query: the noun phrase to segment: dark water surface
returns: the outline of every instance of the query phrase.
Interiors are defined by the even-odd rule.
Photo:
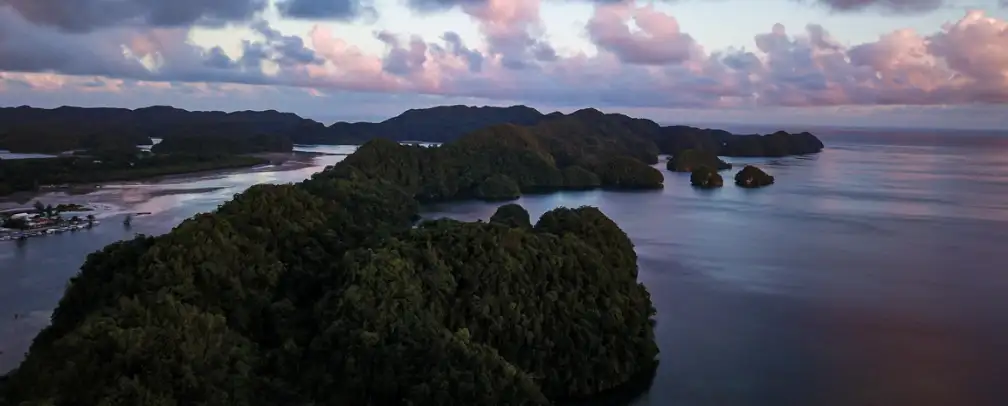
[[[642,193],[583,192],[524,197],[519,202],[535,217],[556,206],[596,205],[621,225],[634,241],[640,260],[642,281],[648,286],[658,311],[658,338],[663,358],[652,388],[637,405],[1008,405],[1008,138],[845,133],[822,136],[830,148],[817,156],[729,161],[758,163],[775,176],[778,184],[761,190],[743,190],[730,185],[712,192],[690,189],[687,175],[667,173],[665,190]],[[45,324],[69,277],[75,274],[86,254],[134,233],[160,234],[196,212],[210,210],[252,183],[295,181],[319,169],[321,165],[296,171],[228,175],[162,185],[123,188],[122,195],[140,194],[121,203],[135,211],[151,211],[155,214],[136,218],[128,231],[114,215],[92,231],[29,240],[24,244],[0,243],[0,311],[12,315],[0,318],[0,367],[5,370],[16,365],[34,334]],[[428,217],[449,216],[465,220],[488,219],[498,204],[474,202],[429,207]],[[144,198],[144,189],[181,189],[181,193]],[[14,312],[28,315],[13,321]]]

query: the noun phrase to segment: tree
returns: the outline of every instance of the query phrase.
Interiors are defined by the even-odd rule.
[[[436,148],[409,147],[387,140],[371,141],[338,164],[298,184],[253,186],[216,210],[187,219],[167,234],[118,242],[90,255],[71,281],[46,327],[35,339],[23,363],[0,384],[0,399],[9,404],[236,404],[259,406],[282,404],[439,405],[543,405],[596,395],[628,384],[655,366],[658,350],[654,337],[654,310],[648,290],[638,282],[636,254],[628,235],[597,208],[557,209],[544,214],[534,226],[523,208],[505,204],[488,223],[444,219],[416,224],[420,198],[426,201],[501,196],[528,191],[553,191],[567,188],[557,161],[578,161],[608,187],[651,188],[661,185],[662,174],[636,157],[615,158],[599,155],[594,143],[633,149],[586,126],[568,123],[574,132],[542,134],[507,126]],[[575,169],[572,176],[592,184],[592,177]]]
[[[706,166],[699,166],[693,168],[690,179],[693,186],[703,188],[715,188],[723,186],[723,177],[714,170]]]
[[[46,207],[41,201],[37,200],[36,200],[33,205],[34,209],[37,214],[41,215],[45,213]]]
[[[520,228],[531,229],[532,227],[529,214],[522,206],[515,204],[508,204],[499,207],[489,220],[490,223],[501,224],[510,227],[516,227]]]

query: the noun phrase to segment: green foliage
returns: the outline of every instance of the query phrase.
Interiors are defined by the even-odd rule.
[[[174,135],[167,137],[152,147],[152,152],[159,154],[173,153],[200,154],[209,151],[219,154],[241,154],[267,152],[289,152],[293,150],[293,144],[290,138],[284,135],[248,134],[206,134]]]
[[[745,135],[733,134],[723,130],[703,129],[685,126],[672,126],[661,128],[657,135],[652,138],[664,154],[676,155],[689,149],[708,151],[718,156],[749,157],[776,157],[816,153],[820,152],[824,147],[823,143],[815,136],[806,132],[792,134],[781,131],[768,135],[759,135],[753,134]]]
[[[561,208],[555,209],[544,214],[535,226],[536,231],[563,236],[568,234],[580,239],[602,254],[603,258],[614,268],[621,269],[632,269],[633,278],[636,278],[636,266],[637,258],[631,241],[625,232],[620,229],[617,224],[602,213],[599,209],[585,206],[577,209]]]
[[[624,156],[611,158],[595,166],[595,173],[598,174],[603,186],[615,189],[659,189],[663,188],[664,176],[658,170],[636,159]]]
[[[756,188],[768,186],[774,183],[774,177],[754,166],[747,165],[735,175],[735,181],[736,185],[746,188]]]
[[[484,200],[493,201],[514,200],[521,196],[521,190],[516,182],[506,175],[500,174],[496,175],[492,175],[477,186],[476,193],[476,197]]]
[[[690,179],[693,186],[703,188],[715,188],[723,186],[723,179],[720,174],[706,166],[698,166],[693,169]]]
[[[140,134],[127,134],[88,129],[89,126],[95,126],[93,122],[58,123],[46,121],[33,123],[29,122],[21,122],[17,119],[13,119],[10,123],[0,123],[0,149],[5,149],[13,152],[58,154],[70,151],[87,150],[117,150],[134,148],[138,145],[148,145],[152,143],[150,137]],[[8,127],[6,133],[3,127]]]
[[[529,129],[512,125],[493,126],[470,134],[440,147],[408,146],[380,138],[364,143],[354,154],[317,176],[321,178],[384,180],[396,185],[422,202],[442,201],[462,199],[511,200],[525,193],[551,192],[566,189],[588,189],[598,187],[626,189],[653,189],[662,187],[663,178],[660,172],[639,160],[629,157],[611,158],[602,154],[601,147],[618,149],[619,141],[609,140],[582,128],[586,133],[564,132],[565,138],[561,138],[550,130],[555,123],[546,123]],[[582,162],[593,170],[576,165],[568,166],[562,172],[557,165],[563,162]]]
[[[504,205],[488,224],[440,220],[411,227],[419,206],[402,184],[423,185],[391,166],[383,168],[396,182],[349,166],[330,170],[296,185],[256,185],[212,213],[196,215],[165,235],[119,242],[91,255],[67,289],[47,328],[35,339],[25,361],[0,384],[0,399],[16,404],[274,405],[278,404],[545,405],[557,400],[588,396],[626,384],[653,367],[657,355],[653,327],[654,310],[647,290],[636,281],[636,258],[629,237],[596,208],[558,209],[545,214],[534,228],[520,205]],[[371,145],[408,165],[411,154],[439,154],[443,151]]]
[[[440,220],[414,226],[420,202],[476,198],[513,198],[525,193],[599,187],[641,189],[662,188],[663,175],[652,167],[659,148],[644,135],[658,132],[651,122],[586,110],[567,116],[552,116],[533,126],[502,125],[481,129],[440,147],[406,146],[380,138],[368,142],[341,162],[299,184],[254,186],[212,212],[192,217],[167,234],[117,243],[91,255],[68,287],[49,325],[35,340],[23,364],[0,384],[0,399],[14,404],[285,405],[334,404],[367,405],[541,405],[594,395],[626,384],[654,368],[657,355],[651,297],[637,278],[636,255],[629,237],[597,208],[559,209],[545,213],[533,227],[527,212],[518,205],[502,205],[487,224]],[[142,160],[179,159],[185,155],[153,155]],[[190,149],[195,138],[176,146]]]
[[[667,162],[667,170],[675,172],[692,172],[700,167],[704,167],[716,170],[722,170],[731,169],[732,165],[721,160],[718,156],[711,152],[702,150],[687,149],[672,155]]]
[[[572,165],[562,170],[565,188],[573,190],[588,190],[597,188],[601,186],[601,181],[596,174],[580,166]]]
[[[90,156],[82,156],[34,159],[0,160],[0,191],[16,192],[37,190],[40,186],[134,180],[166,175],[259,165],[269,161],[254,157],[230,155],[185,155],[181,154],[163,155],[145,155],[137,153],[128,156],[119,155],[111,159],[100,159]]]
[[[253,344],[228,328],[224,317],[205,312],[194,306],[181,303],[166,291],[160,291],[156,299],[146,303],[136,299],[124,298],[116,304],[91,315],[78,327],[47,345],[44,355],[31,357],[10,377],[8,398],[42,401],[47,400],[55,405],[74,404],[103,405],[136,404],[172,405],[181,404],[250,404],[254,398],[250,369],[256,362]],[[59,390],[39,390],[45,387]]]
[[[529,213],[521,206],[517,204],[507,204],[499,207],[489,220],[490,223],[495,224],[499,224],[515,228],[531,229],[532,227]]]
[[[559,113],[544,114],[525,106],[495,107],[474,107],[457,105],[408,110],[397,116],[381,122],[339,122],[328,126],[293,114],[274,111],[244,111],[228,113],[209,111],[189,111],[163,106],[134,109],[60,107],[56,109],[0,108],[0,149],[10,149],[16,152],[59,152],[121,146],[150,145],[150,137],[167,139],[182,135],[194,141],[202,137],[234,137],[235,146],[209,140],[205,150],[214,149],[243,151],[260,150],[258,146],[246,143],[245,138],[268,133],[282,142],[265,150],[290,150],[283,146],[283,138],[302,144],[359,144],[378,138],[402,141],[453,142],[475,131],[505,124],[522,126],[543,140],[541,147],[549,148],[559,168],[575,164],[590,166],[579,158],[597,159],[613,155],[627,155],[648,164],[657,164],[657,154],[674,154],[687,149],[701,149],[723,156],[778,156],[816,153],[823,149],[823,143],[812,134],[779,132],[768,135],[739,135],[720,130],[680,126],[662,126],[650,120],[629,117],[621,114],[605,114],[589,107],[567,115]],[[187,142],[186,150],[199,147],[197,143]]]

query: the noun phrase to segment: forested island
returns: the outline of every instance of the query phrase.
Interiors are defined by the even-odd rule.
[[[393,174],[375,171],[382,176],[424,176],[406,183],[423,199],[473,198],[508,200],[527,193],[568,189],[590,189],[600,187],[619,189],[661,188],[662,175],[642,164],[657,164],[659,154],[670,154],[669,170],[688,172],[697,164],[719,169],[731,168],[716,156],[782,156],[820,152],[824,145],[813,134],[780,132],[768,135],[737,135],[722,131],[680,126],[663,127],[650,120],[605,113],[589,108],[569,114],[544,114],[526,106],[498,107],[445,106],[410,110],[380,123],[336,123],[329,126],[285,112],[193,112],[169,107],[159,106],[137,109],[59,107],[55,109],[0,108],[0,149],[26,153],[61,153],[61,159],[0,160],[0,195],[54,185],[140,179],[161,175],[258,165],[266,162],[252,154],[291,151],[296,143],[335,144],[361,144],[379,140],[450,142],[444,151],[396,147],[392,141],[376,146],[380,154],[398,154],[411,163],[413,173]],[[505,163],[483,147],[497,145],[524,149]],[[162,140],[147,153],[137,152],[136,145],[151,145],[153,137]]]
[[[0,108],[0,148],[18,152],[57,152],[81,148],[84,141],[65,141],[55,145],[38,145],[44,140],[70,138],[67,134],[89,134],[101,137],[115,136],[129,139],[135,146],[141,139],[158,138],[166,140],[174,136],[232,135],[237,136],[270,135],[287,137],[294,144],[358,145],[373,139],[382,138],[398,141],[450,142],[479,129],[501,124],[533,127],[547,122],[575,117],[587,125],[616,129],[610,136],[617,137],[629,134],[646,142],[638,150],[649,153],[673,155],[687,149],[708,151],[720,156],[773,157],[814,153],[823,150],[823,144],[818,138],[807,132],[792,134],[782,131],[767,135],[738,135],[726,131],[682,126],[662,126],[653,121],[619,114],[606,114],[594,109],[585,109],[566,115],[558,112],[545,114],[527,106],[495,107],[477,107],[458,105],[409,110],[382,122],[338,122],[328,126],[293,114],[274,111],[206,112],[185,110],[163,106],[135,109],[62,107],[54,109],[43,109],[28,107]]]
[[[559,208],[546,213],[534,223],[519,205],[504,205],[487,223],[435,220],[416,223],[420,201],[502,197],[512,193],[593,187],[650,188],[660,185],[661,173],[633,156],[606,154],[635,144],[606,136],[617,128],[569,137],[565,130],[582,125],[576,121],[555,127],[529,128],[506,124],[487,128],[437,148],[413,147],[382,139],[369,141],[343,161],[296,185],[255,185],[212,213],[196,215],[165,235],[122,241],[91,255],[69,285],[48,326],[36,337],[24,362],[0,382],[0,404],[97,404],[189,405],[196,404],[281,405],[328,404],[383,405],[547,405],[582,400],[650,378],[657,362],[652,301],[646,288],[637,281],[637,259],[630,238],[597,208]]]
[[[293,144],[289,137],[273,134],[195,134],[186,133],[167,137],[152,147],[151,151],[156,154],[184,154],[197,155],[210,153],[219,155],[232,154],[250,154],[268,152],[292,152]]]

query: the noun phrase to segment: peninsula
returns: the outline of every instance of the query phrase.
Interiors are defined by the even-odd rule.
[[[630,148],[597,132],[572,137],[506,124],[487,128],[436,148],[413,147],[379,139],[367,142],[347,159],[299,184],[254,186],[211,213],[195,215],[165,235],[119,242],[89,256],[52,314],[52,323],[35,338],[24,362],[0,381],[0,404],[282,404],[547,405],[592,397],[650,379],[657,363],[653,306],[647,289],[637,281],[637,258],[628,235],[595,207],[553,209],[532,224],[522,207],[505,205],[491,222],[425,221],[415,226],[420,201],[495,197],[502,190],[556,190],[576,181],[612,187],[654,187],[662,173],[630,156],[608,157],[607,148]]]

